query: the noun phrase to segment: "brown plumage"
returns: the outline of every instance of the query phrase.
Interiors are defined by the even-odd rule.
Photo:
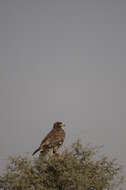
[[[46,153],[50,151],[51,149],[55,155],[55,152],[56,154],[59,148],[63,143],[64,142],[65,134],[63,127],[66,126],[61,122],[56,122],[55,124],[54,122],[53,128],[47,135],[41,143],[38,149],[35,150],[32,155],[36,154],[39,150],[42,153]]]

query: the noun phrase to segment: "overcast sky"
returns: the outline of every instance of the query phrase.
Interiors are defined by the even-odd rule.
[[[66,144],[71,143],[78,138],[82,139],[83,143],[91,143],[95,145],[104,145],[103,151],[119,159],[121,163],[125,164],[126,160],[126,77],[126,0],[63,0],[0,0],[0,159],[6,158],[10,155],[27,152],[31,153],[39,144],[46,133],[52,128],[53,122],[58,120],[66,122]],[[2,167],[4,161],[0,160],[0,167]]]

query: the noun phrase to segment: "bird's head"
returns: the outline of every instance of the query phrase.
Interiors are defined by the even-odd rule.
[[[66,126],[65,125],[63,122],[58,122],[60,121],[56,122],[55,122],[53,126],[53,128],[58,129],[62,129]]]

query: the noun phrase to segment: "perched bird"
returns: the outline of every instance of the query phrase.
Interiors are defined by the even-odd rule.
[[[65,133],[63,127],[64,129],[65,124],[61,122],[56,122],[55,124],[54,122],[53,128],[47,135],[43,140],[40,145],[39,148],[34,151],[32,155],[36,154],[39,150],[42,153],[46,153],[50,151],[51,149],[55,155],[56,153],[57,155],[57,152],[60,146],[63,144],[65,136]]]

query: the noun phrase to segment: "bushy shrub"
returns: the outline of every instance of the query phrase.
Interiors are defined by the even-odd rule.
[[[8,166],[4,174],[0,178],[0,188],[4,190],[84,190],[95,189],[99,190],[106,189],[113,189],[118,186],[123,182],[123,179],[121,171],[121,167],[117,164],[115,159],[109,161],[108,157],[101,157],[98,159],[97,153],[97,149],[87,146],[84,148],[80,142],[76,142],[78,143],[74,143],[70,149],[65,149],[59,156],[57,155],[50,156],[46,159],[40,156],[39,158],[29,159],[26,157],[19,156],[15,158],[10,158]]]

